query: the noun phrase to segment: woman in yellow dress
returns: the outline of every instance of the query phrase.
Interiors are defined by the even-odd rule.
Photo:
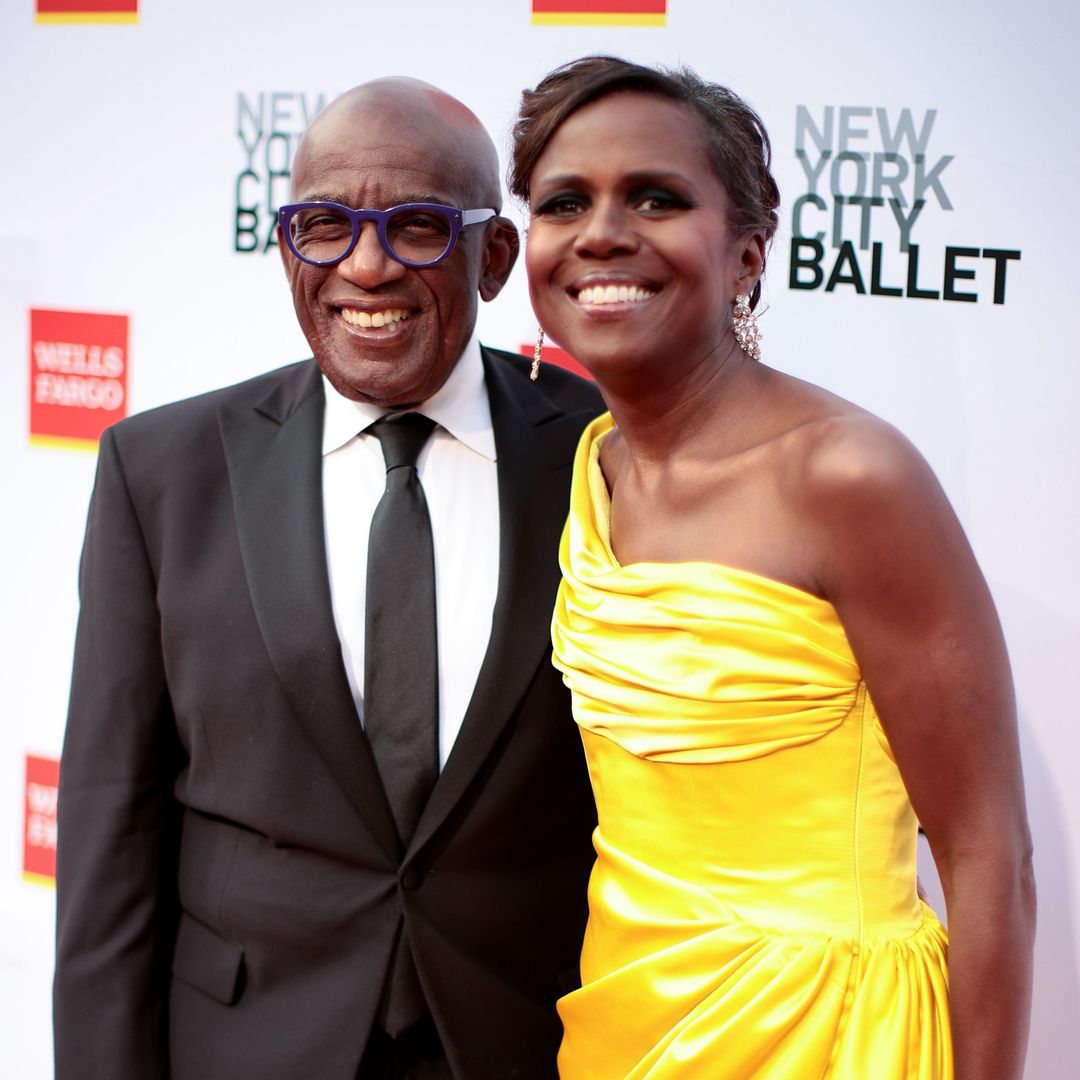
[[[956,518],[926,463],[897,431],[849,402],[761,364],[753,314],[779,199],[762,121],[739,97],[686,71],[658,71],[604,56],[560,67],[525,95],[516,130],[510,188],[530,206],[526,267],[539,323],[595,376],[610,410],[582,436],[561,556],[564,576],[553,625],[556,661],[571,688],[600,813],[580,989],[559,1002],[565,1033],[558,1064],[563,1079],[949,1080],[1014,1080],[1022,1075],[1029,1006],[1034,897],[1012,690],[1004,644],[989,593]],[[916,820],[924,827],[943,883],[951,937],[916,893]]]

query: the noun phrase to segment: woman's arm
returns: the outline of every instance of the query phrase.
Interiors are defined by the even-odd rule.
[[[958,1080],[1015,1080],[1022,1077],[1029,1019],[1035,896],[1012,685],[1004,640],[989,591],[962,530],[931,470],[908,442],[890,427],[867,416],[834,420],[806,460],[800,505],[808,521],[820,588],[837,609],[885,729],[913,805],[929,841],[943,885],[949,922],[950,1009]]]

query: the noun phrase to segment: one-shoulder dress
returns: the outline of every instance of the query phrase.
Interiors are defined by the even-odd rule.
[[[951,1080],[945,929],[916,893],[916,821],[889,746],[834,607],[809,592],[745,570],[704,562],[618,564],[610,546],[609,497],[598,459],[599,442],[614,424],[607,414],[586,428],[575,462],[571,510],[560,552],[563,576],[553,623],[554,656],[570,687],[598,808],[597,857],[589,885],[589,920],[582,955],[582,987],[558,1002],[565,1033],[558,1060],[562,1080],[750,1080]]]

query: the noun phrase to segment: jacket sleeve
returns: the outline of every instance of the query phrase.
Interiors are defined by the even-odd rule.
[[[57,951],[54,987],[54,1042],[57,1080],[111,1077],[139,1080],[168,1077],[167,1002],[176,912],[177,807],[171,793],[179,758],[165,675],[151,555],[125,477],[114,431],[103,436],[80,569],[80,608],[69,711],[62,755],[58,810],[57,895]]]

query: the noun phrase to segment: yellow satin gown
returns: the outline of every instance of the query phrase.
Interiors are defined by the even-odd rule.
[[[599,813],[580,988],[558,1002],[565,1033],[558,1061],[562,1080],[758,1080],[950,1080],[952,1073],[944,928],[916,893],[916,821],[884,734],[833,606],[805,591],[747,571],[706,563],[619,565],[610,546],[609,497],[598,461],[598,444],[613,422],[606,414],[586,429],[576,458],[570,516],[561,546],[563,580],[552,626],[556,661],[571,689]]]

